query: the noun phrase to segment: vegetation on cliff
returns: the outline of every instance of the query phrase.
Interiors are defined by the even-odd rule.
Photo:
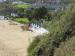
[[[33,41],[28,49],[29,56],[54,56],[54,52],[57,47],[58,49],[62,42],[65,42],[71,38],[72,38],[72,37],[75,33],[75,5],[73,4],[69,6],[66,10],[62,11],[61,11],[58,13],[56,13],[55,17],[52,17],[54,18],[50,21],[44,23],[43,27],[47,28],[47,29],[51,32],[47,35],[36,37],[37,38]]]

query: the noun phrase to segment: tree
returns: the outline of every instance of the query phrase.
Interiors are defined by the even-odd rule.
[[[47,8],[43,7],[39,8],[37,8],[33,10],[32,14],[33,18],[37,20],[44,19],[45,19],[45,16],[47,16],[48,12]]]
[[[11,3],[12,2],[6,1],[1,3],[0,4],[0,13],[4,15],[10,14],[10,13],[13,9],[12,10],[13,6]]]

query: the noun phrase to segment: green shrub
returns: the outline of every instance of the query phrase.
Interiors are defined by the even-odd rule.
[[[28,47],[28,52],[29,52],[33,51],[31,50],[36,47],[38,42],[41,41],[39,40],[41,39],[36,37],[34,41],[31,43],[35,43],[31,45],[29,49]]]
[[[15,20],[16,22],[25,24],[31,22],[27,19],[29,18],[16,18]]]

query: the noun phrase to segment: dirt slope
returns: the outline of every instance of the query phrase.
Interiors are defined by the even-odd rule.
[[[21,31],[23,30],[19,27],[21,26],[15,25],[11,25],[10,26],[9,21],[4,20],[0,20],[0,56],[27,56],[27,49],[29,45],[29,44],[34,38],[34,37],[38,35],[38,34],[33,32],[27,31]]]

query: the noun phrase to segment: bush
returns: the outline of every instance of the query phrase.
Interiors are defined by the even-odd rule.
[[[32,47],[34,47],[30,50],[32,51],[28,53],[31,54],[29,56],[53,56],[54,52],[54,49],[59,47],[60,43],[66,41],[67,38],[68,40],[67,36],[69,36],[70,39],[71,37],[70,36],[73,31],[75,31],[75,29],[73,30],[69,30],[72,29],[73,26],[75,26],[75,15],[74,17],[75,13],[75,7],[73,8],[68,9],[70,10],[64,11],[64,13],[60,13],[60,15],[57,15],[56,19],[51,20],[53,21],[47,22],[44,26],[44,27],[50,30],[50,34],[42,37],[40,37],[40,41],[38,43],[37,42],[35,47],[33,46]],[[50,53],[46,53],[46,49],[45,51],[46,47],[48,49]],[[34,44],[34,40],[33,43],[30,45],[35,45]],[[40,50],[43,52],[39,53],[39,51]],[[48,55],[44,55],[44,53],[46,54],[50,54]],[[31,46],[29,47],[30,49],[31,47]],[[38,54],[39,54],[40,55],[38,55]]]
[[[28,19],[29,18],[16,18],[15,20],[16,22],[26,24],[30,22]]]

